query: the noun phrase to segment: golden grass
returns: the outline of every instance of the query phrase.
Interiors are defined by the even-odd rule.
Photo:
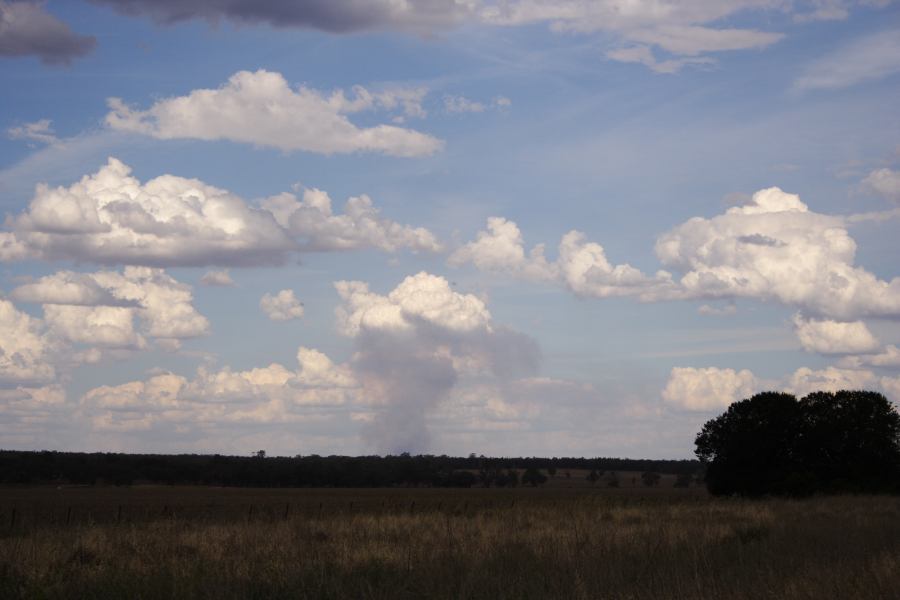
[[[10,521],[0,525],[0,598],[271,598],[468,598],[753,599],[900,598],[900,499],[893,497],[842,497],[752,501],[712,499],[686,493],[637,495],[536,490],[443,490],[243,491],[234,493],[171,488],[149,494],[157,501],[168,493],[175,517],[137,510],[129,503],[120,523],[80,521],[65,527],[61,504],[40,520],[27,521],[28,510],[21,509],[22,520],[8,532]],[[183,518],[191,501],[200,506],[205,499],[209,518],[196,511]],[[103,491],[91,491],[108,516],[113,503],[102,504]],[[245,501],[250,497],[261,503],[251,513]],[[285,519],[285,500],[295,502]],[[109,495],[133,493],[111,490]]]

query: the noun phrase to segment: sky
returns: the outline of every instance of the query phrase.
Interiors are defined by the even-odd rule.
[[[0,447],[10,449],[295,455],[422,453],[459,455],[690,458],[698,429],[733,402],[761,391],[875,390],[900,403],[900,7],[890,1],[676,0],[123,0],[0,0],[0,393]]]

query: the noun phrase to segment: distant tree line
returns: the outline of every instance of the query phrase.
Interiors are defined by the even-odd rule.
[[[415,486],[450,487],[540,485],[546,481],[546,473],[555,473],[557,469],[585,469],[595,471],[644,471],[689,475],[698,472],[701,463],[695,460],[645,460],[610,458],[493,458],[481,456],[456,457],[427,455],[367,456],[323,456],[267,457],[262,450],[249,456],[205,455],[172,455],[12,451],[0,450],[0,484],[96,484],[129,485],[139,483],[263,487],[382,487]]]
[[[815,392],[799,400],[787,393],[765,392],[732,404],[724,414],[706,423],[696,439],[696,455],[706,466],[706,484],[710,492],[717,495],[736,494],[748,496],[775,495],[801,496],[818,493],[859,492],[900,492],[900,414],[882,394],[869,391]]]

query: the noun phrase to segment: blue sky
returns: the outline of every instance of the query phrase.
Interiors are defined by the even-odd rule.
[[[0,448],[306,454],[398,452],[689,457],[698,427],[733,401],[762,390],[875,389],[900,402],[900,238],[900,13],[893,3],[740,1],[681,3],[566,0],[434,0],[419,2],[166,2],[96,0],[92,2],[0,2],[0,130],[0,206],[8,218],[0,232]]]

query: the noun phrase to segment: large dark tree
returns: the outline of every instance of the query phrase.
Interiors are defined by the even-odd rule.
[[[817,392],[806,396],[800,403],[804,420],[799,442],[799,452],[817,490],[832,491],[883,491],[891,482],[895,488],[900,477],[900,416],[887,399],[879,393],[863,391],[840,391],[835,393]]]
[[[793,445],[802,420],[796,397],[786,393],[766,392],[732,404],[723,415],[706,423],[696,439],[696,456],[707,465],[706,480],[709,491],[714,494],[760,495],[770,493],[785,493],[798,472]]]
[[[822,392],[811,394],[798,402],[794,396],[782,393],[766,392],[732,404],[724,414],[706,423],[696,439],[696,455],[707,465],[706,484],[712,494],[766,495],[801,495],[822,491],[892,491],[900,488],[900,416],[883,395],[874,392],[843,391],[835,393]]]

